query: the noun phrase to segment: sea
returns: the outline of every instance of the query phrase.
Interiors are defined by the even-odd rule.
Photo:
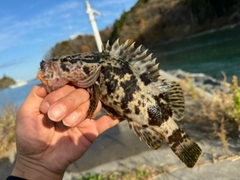
[[[226,74],[228,82],[231,82],[232,76],[235,75],[240,79],[240,26],[228,26],[230,27],[217,31],[213,30],[199,34],[183,40],[166,44],[162,44],[154,48],[154,54],[158,59],[160,63],[160,69],[166,70],[170,70],[181,69],[188,72],[193,73],[203,73],[211,76],[219,80],[223,80],[222,71]],[[41,82],[38,80],[34,80],[22,86],[13,88],[7,88],[0,91],[0,109],[4,106],[10,102],[14,104],[19,107],[24,101],[33,86]]]

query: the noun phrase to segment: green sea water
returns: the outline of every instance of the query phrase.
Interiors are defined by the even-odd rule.
[[[218,31],[209,32],[204,35],[200,35],[180,41],[158,46],[154,48],[154,55],[158,57],[158,61],[160,62],[160,69],[166,70],[181,69],[193,73],[204,73],[213,77],[219,80],[223,80],[223,76],[221,72],[225,72],[229,81],[231,81],[233,75],[235,75],[240,79],[240,27],[229,28],[224,30]]]

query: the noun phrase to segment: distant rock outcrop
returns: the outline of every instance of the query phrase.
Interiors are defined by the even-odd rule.
[[[16,84],[15,80],[9,77],[4,75],[0,80],[0,90],[10,86]]]
[[[192,83],[194,86],[199,88],[207,92],[212,93],[216,91],[216,90],[227,93],[230,93],[230,84],[227,84],[229,83],[223,81],[219,81],[216,79],[215,79],[212,77],[202,73],[189,73],[179,69],[175,70],[170,70],[166,72],[170,74],[172,74],[171,75],[180,79],[188,79],[189,83]]]

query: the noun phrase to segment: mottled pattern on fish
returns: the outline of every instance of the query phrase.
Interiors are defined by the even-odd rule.
[[[147,53],[147,50],[142,53],[141,46],[135,49],[134,43],[130,45],[128,41],[120,45],[117,40],[111,47],[108,42],[102,52],[93,52],[70,55],[61,56],[41,62],[38,77],[46,86],[49,92],[58,89],[69,82],[78,87],[87,89],[91,96],[90,103],[90,107],[88,111],[88,117],[91,117],[97,106],[99,99],[103,106],[108,113],[115,118],[128,121],[130,127],[138,137],[148,145],[151,149],[158,149],[165,140],[176,155],[189,167],[193,167],[202,153],[200,148],[185,132],[181,130],[175,122],[175,120],[182,120],[184,113],[184,97],[180,85],[175,82],[171,82],[161,79],[156,59],[152,59],[152,55]]]

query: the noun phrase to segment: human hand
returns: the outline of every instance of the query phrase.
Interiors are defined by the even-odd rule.
[[[88,92],[83,89],[77,89],[73,86],[67,85],[47,95],[47,93],[43,85],[36,85],[32,90],[19,110],[17,117],[16,130],[17,160],[12,175],[29,179],[62,179],[64,172],[70,164],[78,159],[86,152],[98,135],[110,128],[119,123],[119,121],[107,115],[103,116],[97,120],[85,119],[90,102]],[[95,117],[102,107],[100,101],[94,115]]]

